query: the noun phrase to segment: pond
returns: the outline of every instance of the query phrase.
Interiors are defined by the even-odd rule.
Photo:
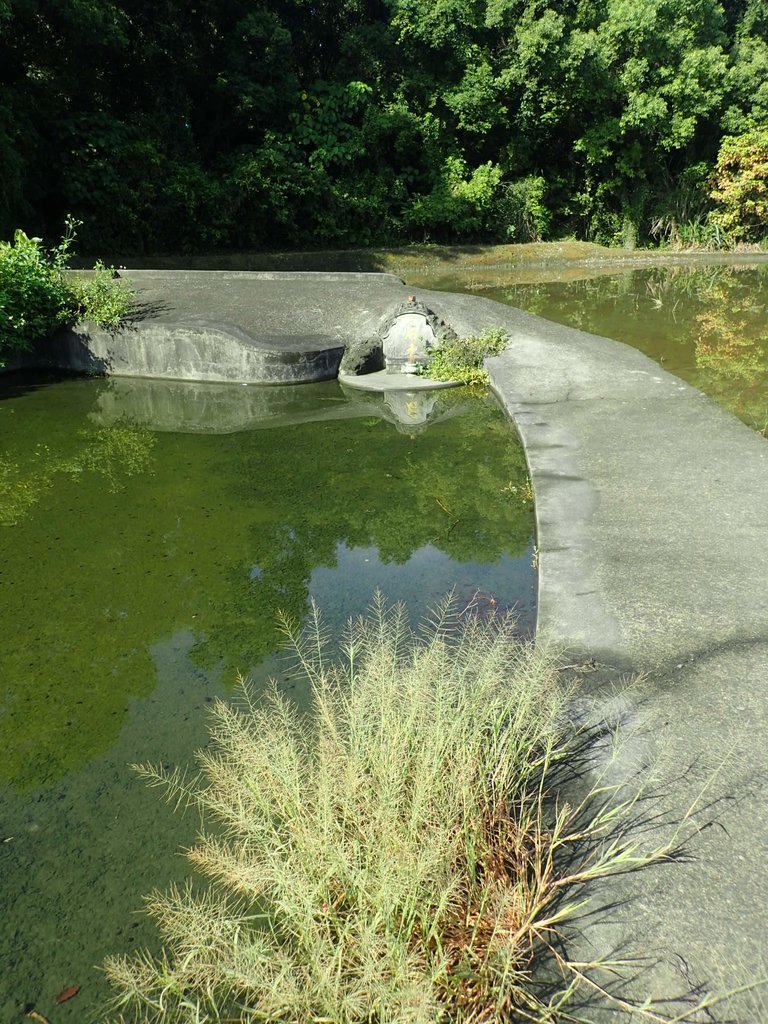
[[[2,603],[0,727],[0,889],[0,1021],[15,1021],[33,1006],[55,1024],[86,1020],[109,993],[98,967],[104,955],[157,944],[153,928],[139,911],[143,894],[189,874],[178,848],[194,839],[197,822],[175,814],[137,780],[128,766],[140,760],[185,765],[206,741],[206,710],[215,697],[233,694],[239,672],[250,675],[258,686],[272,675],[301,702],[306,698],[279,649],[278,610],[301,622],[314,597],[332,628],[366,609],[377,586],[392,600],[404,600],[417,616],[453,588],[462,604],[517,609],[521,632],[532,632],[535,619],[534,524],[524,456],[513,429],[490,396],[471,397],[463,388],[419,396],[346,393],[338,383],[272,388],[117,379],[107,380],[11,375],[0,377],[0,592]],[[59,1007],[55,996],[74,984],[82,991]]]
[[[489,269],[416,278],[410,284],[479,294],[581,330],[622,341],[644,352],[668,370],[709,395],[757,432],[768,433],[768,259],[742,259],[724,263],[682,263],[630,269],[611,267],[526,268],[505,271]]]

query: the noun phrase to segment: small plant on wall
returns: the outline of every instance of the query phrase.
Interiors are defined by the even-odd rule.
[[[498,326],[484,329],[479,335],[471,335],[443,340],[439,347],[433,350],[428,363],[422,372],[431,379],[443,381],[461,381],[467,384],[487,384],[489,379],[483,364],[486,357],[498,355],[505,349],[509,339],[506,331]]]

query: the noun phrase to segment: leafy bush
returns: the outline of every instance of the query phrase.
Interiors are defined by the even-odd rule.
[[[488,375],[483,366],[485,357],[497,355],[504,350],[508,341],[507,332],[502,328],[495,327],[486,329],[479,334],[444,340],[430,355],[430,359],[423,372],[427,376],[435,380],[450,381],[461,381],[468,384],[488,384]]]
[[[709,219],[724,230],[733,241],[756,242],[768,237],[768,128],[761,126],[738,136],[726,136],[721,146],[714,175],[711,198],[718,204],[718,208]]]
[[[213,746],[198,755],[202,771],[197,779],[151,766],[139,769],[150,784],[162,786],[172,801],[195,804],[213,824],[187,856],[213,882],[206,892],[175,889],[149,897],[149,913],[158,921],[167,948],[158,960],[145,953],[107,959],[106,972],[118,992],[112,1008],[123,1020],[177,1024],[320,1021],[330,1024],[426,1024],[524,1020],[549,1024],[584,1018],[568,1013],[567,1002],[589,965],[570,965],[560,946],[560,928],[583,904],[579,887],[592,879],[670,857],[669,846],[644,853],[626,831],[631,804],[600,783],[577,807],[555,801],[557,773],[580,743],[563,716],[568,694],[561,685],[550,653],[516,639],[510,618],[485,620],[448,602],[415,634],[401,605],[388,610],[379,596],[370,617],[352,621],[342,642],[343,660],[332,661],[317,611],[307,632],[292,639],[311,689],[312,711],[304,718],[275,685],[262,705],[247,694],[241,708],[220,701],[214,708]],[[531,963],[541,953],[548,955],[559,982],[547,992],[531,984]]]
[[[501,197],[497,204],[499,216],[506,227],[506,237],[508,241],[523,242],[539,242],[548,234],[551,220],[551,216],[545,202],[547,186],[546,180],[541,176],[529,176],[518,180],[503,183],[501,187]]]
[[[0,366],[3,353],[26,351],[36,342],[43,340],[64,324],[88,319],[102,326],[114,328],[128,315],[134,300],[134,291],[117,279],[115,270],[97,262],[92,278],[82,279],[66,273],[70,250],[75,239],[78,222],[68,217],[63,239],[49,251],[44,248],[41,239],[28,237],[20,228],[15,232],[13,242],[0,242]]]
[[[77,300],[78,320],[88,320],[106,328],[116,328],[129,315],[135,300],[135,293],[131,288],[120,281],[115,268],[105,266],[102,261],[97,261],[92,276],[85,278],[78,278],[70,285]]]
[[[404,212],[404,221],[408,226],[417,227],[423,231],[425,239],[452,239],[482,234],[488,227],[502,174],[501,168],[489,161],[470,171],[464,159],[458,156],[448,156],[445,160],[431,193],[427,195],[415,195]]]
[[[60,244],[49,253],[42,246],[40,238],[30,238],[20,229],[15,232],[13,243],[0,241],[0,353],[25,351],[36,341],[49,335],[60,326],[76,318],[77,302],[63,274],[70,238],[67,234]]]

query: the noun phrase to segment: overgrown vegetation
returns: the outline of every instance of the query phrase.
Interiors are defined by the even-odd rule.
[[[90,277],[79,277],[66,273],[71,249],[76,236],[77,222],[68,217],[64,236],[58,244],[49,250],[44,249],[41,238],[27,236],[23,230],[16,229],[12,243],[0,241],[0,366],[3,355],[27,350],[36,342],[46,338],[62,325],[86,319],[106,327],[116,327],[128,314],[133,304],[134,294],[130,287],[117,280],[115,270],[98,261]]]
[[[685,235],[689,224],[703,223],[713,207],[710,180],[723,139],[759,130],[768,120],[768,14],[764,0],[451,0],[436,5],[429,0],[315,0],[202,0],[192,9],[127,0],[6,0],[0,6],[0,238],[23,221],[41,236],[53,233],[69,209],[86,224],[84,243],[89,252],[175,252],[192,250],[397,245],[410,242],[522,242],[568,236],[612,244],[642,244],[659,220]]]
[[[188,859],[211,881],[208,887],[152,893],[147,908],[159,925],[166,949],[158,960],[145,953],[108,959],[105,969],[117,992],[112,1010],[122,1020],[176,1024],[286,1022],[425,1024],[432,1022],[585,1020],[568,1014],[571,997],[602,988],[588,977],[600,965],[570,964],[559,942],[562,930],[582,909],[583,886],[597,878],[672,857],[672,845],[646,850],[629,832],[634,799],[599,784],[574,807],[555,795],[564,769],[582,740],[564,720],[568,694],[560,684],[550,652],[516,639],[510,618],[489,621],[448,602],[415,634],[401,605],[388,609],[379,596],[370,617],[351,621],[336,661],[317,613],[304,635],[292,635],[301,670],[311,686],[312,710],[304,717],[276,685],[263,702],[246,692],[241,707],[219,702],[213,710],[212,746],[199,754],[200,776],[145,766],[139,772],[175,803],[193,804],[208,824]],[[533,966],[542,957],[549,965],[548,986],[539,984]],[[637,1012],[651,1018],[651,1003]]]
[[[756,242],[768,236],[768,126],[762,126],[737,137],[726,137],[721,147],[715,172],[712,196],[718,208],[709,220],[724,231],[727,237],[736,241]]]
[[[106,266],[102,261],[97,261],[90,275],[84,277],[79,275],[68,281],[77,304],[76,314],[78,320],[87,320],[107,328],[117,328],[130,314],[135,304],[135,291],[119,278],[115,268]]]
[[[478,335],[471,335],[443,340],[440,345],[430,353],[429,360],[423,370],[424,375],[438,381],[461,381],[467,384],[487,384],[489,379],[483,363],[486,357],[497,355],[503,351],[508,341],[508,334],[503,328],[493,327],[484,330]]]
[[[72,291],[65,281],[63,273],[66,250],[63,245],[49,253],[42,249],[40,238],[29,238],[22,230],[16,230],[13,244],[0,241],[0,357],[5,353],[22,351],[29,348],[34,342],[49,335],[58,327],[75,318],[75,303]]]

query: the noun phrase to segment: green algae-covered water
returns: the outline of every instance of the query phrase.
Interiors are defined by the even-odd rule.
[[[9,375],[0,379],[0,789],[0,890],[0,1021],[21,1021],[32,1006],[54,1024],[87,1020],[109,994],[98,967],[104,955],[157,944],[154,930],[141,913],[142,895],[189,874],[178,849],[195,838],[195,816],[177,816],[135,778],[128,765],[141,760],[184,765],[206,741],[206,708],[216,697],[233,695],[239,671],[262,683],[271,675],[293,689],[287,662],[279,652],[278,609],[300,621],[315,597],[333,627],[365,609],[376,587],[419,614],[450,590],[482,607],[517,607],[522,631],[534,623],[533,518],[523,454],[510,425],[490,397],[469,397],[463,389],[418,395],[345,393],[337,382],[284,389],[157,381],[69,379]],[[57,995],[77,984],[77,996],[58,1006]]]

